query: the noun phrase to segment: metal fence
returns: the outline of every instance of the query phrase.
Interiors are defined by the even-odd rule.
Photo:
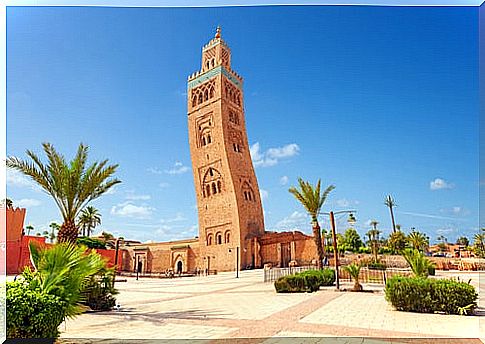
[[[360,282],[364,283],[385,284],[388,278],[398,275],[405,276],[411,275],[411,269],[405,269],[389,268],[385,270],[380,270],[370,269],[363,267],[360,271],[359,278]],[[264,282],[273,282],[281,277],[304,271],[317,269],[315,266],[299,266],[301,267],[273,268],[264,270]],[[339,278],[340,282],[350,282],[352,277],[339,265]]]
[[[313,270],[316,269],[316,266],[310,266],[286,267],[288,268],[275,268],[265,269],[264,272],[264,282],[272,282],[276,281],[280,277],[289,275],[309,270]]]
[[[388,268],[384,270],[371,269],[364,267],[360,269],[359,280],[362,284],[363,283],[386,284],[387,279],[397,275],[406,276],[411,275],[412,271],[408,269]],[[339,265],[339,280],[342,282],[350,282],[351,278],[349,274]]]

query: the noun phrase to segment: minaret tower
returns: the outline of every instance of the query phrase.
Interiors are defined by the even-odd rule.
[[[245,125],[243,95],[243,82],[241,77],[231,69],[231,51],[222,38],[219,26],[215,36],[202,50],[202,69],[188,77],[188,118],[189,140],[198,210],[199,228],[200,254],[199,266],[212,270],[227,271],[234,270],[239,261],[239,269],[260,265],[260,259],[257,238],[264,234],[264,224],[263,213],[259,190],[251,159]]]

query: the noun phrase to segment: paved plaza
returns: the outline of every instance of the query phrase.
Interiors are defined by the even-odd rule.
[[[263,283],[262,270],[240,272],[240,278],[236,279],[234,273],[221,273],[217,275],[168,279],[142,278],[127,278],[127,282],[117,282],[120,293],[116,298],[121,306],[119,311],[86,313],[60,326],[62,342],[67,343],[83,338],[102,339],[103,343],[122,339],[145,340],[165,339],[170,340],[187,339],[218,343],[222,339],[240,340],[235,342],[248,342],[242,339],[253,338],[249,342],[266,344],[287,343],[408,343],[413,338],[412,343],[481,343],[470,338],[482,338],[484,331],[483,317],[409,313],[396,311],[385,301],[382,287],[377,286],[374,293],[337,292],[332,286],[315,293],[276,294],[272,283]],[[467,281],[470,277],[474,285],[478,288],[480,273],[460,274],[460,278]]]

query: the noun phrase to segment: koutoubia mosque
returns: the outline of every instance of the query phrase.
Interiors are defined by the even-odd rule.
[[[250,154],[245,121],[243,83],[243,78],[232,69],[230,48],[222,38],[220,27],[214,36],[202,49],[201,69],[188,77],[187,101],[189,141],[198,212],[199,234],[197,238],[168,242],[144,244],[123,247],[123,271],[134,271],[138,263],[143,273],[157,273],[170,269],[191,273],[198,269],[203,270],[232,271],[239,265],[239,269],[260,268],[267,264],[283,267],[293,264],[298,265],[310,264],[317,254],[313,238],[297,231],[280,233],[265,231],[262,204],[257,180]]]

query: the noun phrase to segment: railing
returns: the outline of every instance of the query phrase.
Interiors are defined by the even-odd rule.
[[[389,268],[385,270],[370,269],[363,267],[360,271],[359,278],[360,282],[364,283],[385,284],[388,278],[398,275],[407,276],[411,275],[411,270],[407,269]],[[316,266],[301,266],[297,267],[279,268],[264,269],[264,282],[273,282],[281,277],[309,270],[315,270]],[[339,265],[339,278],[340,282],[350,282],[352,277]]]
[[[310,266],[312,265],[308,266],[299,266],[295,267],[279,268],[275,268],[265,269],[264,272],[264,282],[272,282],[276,281],[280,277],[289,275],[309,270],[313,270],[316,269],[316,266]]]
[[[388,278],[398,275],[404,276],[408,276],[412,274],[411,270],[409,269],[388,268],[384,270],[371,269],[364,267],[360,269],[359,280],[362,284],[363,283],[385,284]],[[351,278],[349,274],[339,265],[339,280],[342,282],[350,282]]]

